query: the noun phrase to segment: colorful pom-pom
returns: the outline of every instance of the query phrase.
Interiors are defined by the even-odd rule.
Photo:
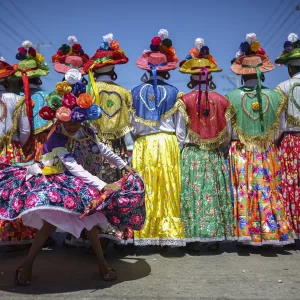
[[[192,59],[192,55],[190,54],[188,54],[185,59],[185,60],[189,60]]]
[[[23,56],[26,56],[27,52],[27,50],[23,47],[19,47],[18,50]]]
[[[76,105],[76,97],[71,93],[67,94],[66,94],[62,96],[62,105],[70,109],[73,109]]]
[[[265,55],[265,53],[266,53],[264,49],[261,48],[257,50],[256,54]]]
[[[205,56],[209,55],[209,48],[207,46],[203,46],[200,50],[200,55]]]
[[[179,67],[180,67],[188,60],[183,60],[179,63]]]
[[[42,64],[44,61],[44,56],[42,54],[38,53],[37,53],[35,57],[35,61],[36,59],[37,63]]]
[[[70,50],[71,49],[69,45],[65,44],[63,44],[60,48],[59,50],[61,50],[62,55],[67,55]]]
[[[172,41],[169,39],[165,39],[162,41],[162,45],[163,45],[169,48],[172,47]]]
[[[65,75],[65,80],[71,85],[76,84],[76,83],[81,81],[82,77],[82,76],[81,72],[77,69],[70,69],[70,71],[69,69]]]
[[[80,94],[85,93],[86,93],[86,86],[85,84],[81,82],[78,82],[74,84],[72,88],[72,93],[77,97],[79,97]]]
[[[101,118],[102,117],[102,113],[100,107],[94,104],[90,106],[87,110],[87,116],[89,120],[96,120]]]
[[[102,42],[100,46],[100,50],[109,50],[110,49],[109,44],[108,42]]]
[[[260,45],[259,41],[256,40],[255,42],[251,43],[250,48],[251,51],[255,52],[259,50],[260,49]]]
[[[39,112],[39,115],[42,119],[47,120],[53,120],[55,116],[56,112],[56,111],[52,109],[48,106],[45,106],[41,108]]]
[[[75,54],[80,54],[78,53],[82,50],[82,46],[79,44],[73,44],[72,47],[72,52]]]
[[[62,99],[56,92],[52,92],[52,93],[48,95],[48,99],[47,101],[48,105],[51,109],[56,110],[62,105]]]
[[[116,41],[112,41],[110,44],[110,48],[115,51],[119,50],[119,45],[118,41],[114,40]]]
[[[62,96],[62,95],[70,93],[72,91],[72,87],[71,86],[68,82],[64,81],[62,82],[60,82],[56,84],[56,93]]]
[[[151,44],[155,46],[160,45],[162,41],[160,38],[160,37],[157,36],[155,37],[151,40]]]
[[[77,122],[81,122],[85,121],[87,117],[87,113],[86,109],[84,109],[80,107],[75,107],[72,111],[71,117],[72,121]]]
[[[69,44],[72,45],[76,44],[78,41],[76,37],[77,36],[69,36],[68,39],[67,38]]]
[[[78,97],[76,102],[78,106],[85,109],[91,106],[93,102],[93,100],[90,94],[86,93],[83,93],[78,96],[80,97]]]
[[[200,53],[198,49],[196,48],[191,48],[190,51],[190,55],[194,58],[198,58],[198,57]]]
[[[250,48],[250,44],[246,41],[241,43],[239,48],[241,52],[246,53],[248,53]]]
[[[16,59],[18,60],[22,60],[26,59],[26,56],[22,55],[24,54],[18,53],[16,55]]]
[[[22,42],[22,47],[27,48],[33,47],[32,46],[32,42],[28,40],[26,40]]]
[[[248,33],[246,36],[245,40],[246,38],[246,40],[249,44],[254,43],[257,39],[256,34],[254,33]]]
[[[36,50],[32,47],[31,46],[28,50],[28,54],[32,56],[33,57],[37,56],[36,55]]]
[[[163,40],[168,38],[168,31],[165,29],[160,29],[158,33],[158,37],[163,41]]]
[[[240,50],[237,52],[236,53],[235,59],[240,58],[238,57],[243,56],[246,54],[242,51]]]
[[[114,39],[114,37],[112,33],[110,33],[108,34],[103,36],[103,41],[109,43],[111,43]]]
[[[203,38],[197,38],[195,41],[195,47],[199,50],[204,46],[205,42]]]
[[[71,111],[69,108],[62,106],[63,107],[59,107],[56,112],[56,118],[61,121],[66,122],[70,121],[71,119],[72,112]]]
[[[155,52],[160,50],[160,45],[155,45],[151,44],[150,47],[151,51],[154,51]]]
[[[297,41],[298,39],[298,35],[295,33],[291,33],[288,35],[288,39],[287,37],[288,41],[289,41],[293,43]]]
[[[293,48],[300,48],[300,40],[297,40],[297,41],[293,43]]]

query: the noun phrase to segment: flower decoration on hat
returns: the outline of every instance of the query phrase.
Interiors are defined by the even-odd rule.
[[[87,59],[88,61],[89,57],[87,54],[84,53],[84,52],[81,45],[79,44],[77,39],[76,36],[70,36],[67,38],[68,44],[64,44],[58,49],[56,54],[52,56],[52,61],[53,63],[58,59],[64,56],[68,55],[78,55]]]
[[[297,34],[295,33],[290,33],[288,36],[286,41],[284,42],[283,47],[284,49],[280,55],[275,61],[278,65],[285,64],[289,64],[297,66],[300,66],[300,41]]]
[[[176,55],[175,50],[173,46],[172,40],[168,38],[169,34],[167,30],[165,29],[160,29],[158,33],[158,36],[153,37],[151,41],[150,47],[151,51],[156,52],[160,52],[166,55],[167,57],[168,62],[178,62],[178,58]],[[147,51],[149,50],[144,50]]]
[[[248,33],[246,36],[245,41],[240,44],[239,51],[236,52],[236,55],[234,59],[232,59],[231,63],[232,63],[238,58],[242,56],[252,55],[255,54],[266,55],[265,50],[261,48],[260,42],[257,39],[257,37],[255,33]]]
[[[47,120],[51,120],[55,118],[61,121],[66,122],[71,120],[75,122],[82,122],[90,120],[96,120],[102,117],[101,109],[98,106],[93,104],[93,100],[90,94],[86,93],[85,89],[85,85],[81,82],[80,83],[81,77],[80,71],[75,69],[70,69],[66,74],[65,79],[68,81],[59,82],[56,86],[56,90],[51,93],[47,96],[47,106],[43,107],[39,112],[39,114],[43,119]]]
[[[215,60],[210,52],[209,47],[205,45],[205,42],[203,38],[196,38],[195,43],[195,47],[191,48],[188,55],[186,56],[185,60],[181,61],[180,63],[180,67],[187,61],[193,58],[199,58],[199,59],[203,58],[207,59],[217,66],[216,60]]]

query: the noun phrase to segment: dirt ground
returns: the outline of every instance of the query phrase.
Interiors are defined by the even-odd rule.
[[[63,235],[56,233],[57,244],[53,247],[44,249],[37,259],[34,268],[33,281],[31,287],[18,287],[13,282],[15,269],[25,256],[28,250],[24,250],[16,252],[5,252],[5,248],[0,248],[0,300],[34,299],[84,299],[174,299],[256,299],[287,300],[300,299],[300,244],[283,248],[259,249],[248,249],[236,247],[235,243],[224,243],[218,251],[214,252],[208,251],[204,245],[200,254],[187,251],[183,248],[171,248],[158,253],[152,247],[140,248],[128,248],[116,251],[111,244],[106,252],[108,262],[118,271],[118,280],[109,283],[101,281],[99,277],[93,253],[84,249],[67,249],[62,246]]]

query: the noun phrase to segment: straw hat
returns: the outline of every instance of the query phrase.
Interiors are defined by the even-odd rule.
[[[0,60],[0,79],[6,78],[14,74],[15,72],[15,71],[14,67],[10,65],[5,61],[3,57],[1,57]]]
[[[281,54],[281,56],[276,59],[275,62],[277,64],[284,64],[289,65],[300,66],[300,40],[298,39],[298,35],[294,33],[290,33],[288,36],[287,40],[284,44],[284,50]]]

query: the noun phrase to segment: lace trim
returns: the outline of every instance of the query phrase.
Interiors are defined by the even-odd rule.
[[[229,242],[237,240],[237,237],[230,237],[222,236],[224,237],[207,238],[196,237],[192,238],[186,238],[183,240],[187,243],[196,242],[224,242],[228,241]]]
[[[270,245],[277,246],[282,246],[295,243],[295,241],[293,240],[284,241],[272,240],[259,242],[255,242],[251,241],[251,237],[241,237],[243,238],[238,238],[238,242],[241,242],[242,244],[256,246]]]
[[[0,152],[2,152],[3,148],[6,144],[7,145],[11,144],[11,141],[14,134],[17,131],[18,127],[18,120],[23,108],[24,108],[25,105],[22,105],[25,103],[25,99],[24,97],[20,97],[19,101],[17,102],[15,111],[14,111],[12,128],[6,132],[4,136],[0,138]]]
[[[118,139],[124,136],[133,130],[133,126],[132,125],[128,125],[123,128],[118,130],[114,129],[110,132],[105,132],[101,131],[101,127],[97,122],[93,122],[92,125],[97,131],[97,135],[99,138],[111,140]]]
[[[184,104],[180,99],[183,95],[185,93],[179,92],[177,96],[177,99],[175,105],[169,111],[164,114],[160,116],[160,120],[156,121],[150,120],[146,120],[137,116],[136,113],[136,111],[133,107],[129,110],[134,114],[134,120],[135,122],[143,124],[147,126],[159,126],[161,121],[166,119],[170,117],[175,113],[178,111],[180,111],[184,118],[187,124],[189,124],[189,118],[187,114],[186,113],[185,105]]]
[[[186,246],[186,243],[184,239],[174,238],[173,239],[169,238],[149,238],[141,239],[135,238],[134,240],[134,244],[137,246],[145,246],[149,245],[164,246]]]
[[[231,120],[232,118],[235,114],[236,113],[233,105],[231,103],[227,108],[225,112],[225,117],[227,121]]]
[[[32,244],[33,238],[32,240],[16,241],[6,241],[8,242],[4,241],[6,242],[0,240],[0,246],[4,246],[19,245],[25,245]]]
[[[290,115],[288,113],[287,121],[286,119],[287,124],[295,126],[300,127],[300,118],[294,117],[296,116]]]
[[[212,150],[218,148],[223,142],[227,140],[229,136],[228,131],[226,125],[222,131],[221,131],[217,137],[210,139],[201,139],[199,134],[190,129],[188,130],[190,137],[190,142],[199,146],[200,149],[205,150]]]
[[[238,128],[236,121],[237,120],[232,119],[232,124],[233,128],[237,134],[241,142],[241,143],[245,144],[247,148],[250,147],[250,148],[255,147],[259,149],[257,150],[265,151],[270,145],[270,144],[274,142],[274,137],[273,132],[277,137],[279,135],[280,117],[280,116],[282,112],[286,107],[287,103],[287,97],[279,90],[276,91],[281,95],[281,101],[277,109],[276,116],[276,120],[268,129],[264,134],[257,136],[251,136],[245,133],[242,129]]]

